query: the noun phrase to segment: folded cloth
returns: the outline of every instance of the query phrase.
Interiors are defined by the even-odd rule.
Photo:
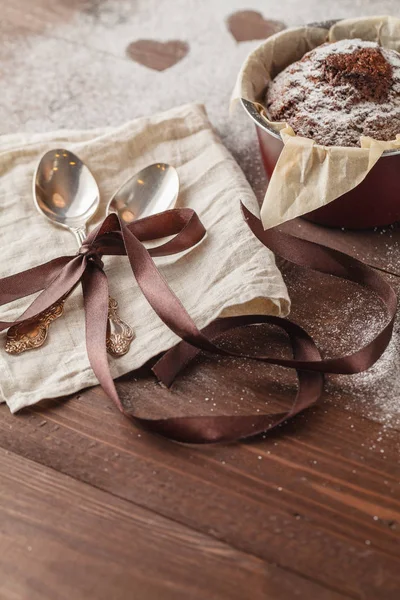
[[[207,230],[207,237],[190,252],[156,259],[157,265],[200,329],[218,317],[253,313],[284,316],[290,311],[288,293],[272,254],[252,234],[241,216],[240,199],[254,212],[258,211],[256,199],[242,172],[213,130],[203,106],[192,103],[149,118],[137,119],[119,128],[87,131],[59,131],[50,134],[12,135],[0,137],[0,250],[1,254],[0,277],[11,275],[62,255],[71,255],[77,251],[75,238],[68,231],[50,223],[36,211],[32,198],[32,181],[35,168],[42,154],[53,148],[64,147],[76,153],[90,168],[98,183],[101,196],[101,206],[90,225],[90,230],[103,220],[108,201],[114,191],[135,172],[154,162],[168,162],[178,169],[181,185],[177,206],[195,209]],[[81,289],[79,285],[65,303],[64,315],[51,324],[48,338],[42,348],[11,356],[4,351],[5,333],[0,335],[0,402],[6,402],[13,412],[46,398],[66,395],[97,383],[86,354],[84,315]],[[113,378],[140,367],[152,357],[173,346],[179,340],[156,315],[136,285],[126,256],[104,257],[111,296],[118,300],[120,317],[133,328],[136,336],[127,355],[109,359]],[[0,308],[1,320],[12,320],[28,305],[26,298]]]

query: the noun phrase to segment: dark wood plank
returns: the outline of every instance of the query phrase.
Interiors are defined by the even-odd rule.
[[[294,591],[302,597],[316,597],[328,600],[338,600],[343,597],[313,583],[237,551],[222,543],[91,487],[5,451],[0,451],[0,597],[9,600],[81,599],[114,600],[133,598],[138,600],[153,599],[204,599],[206,586],[206,598],[218,600],[247,598],[250,590],[252,598],[263,600],[292,599]]]
[[[393,448],[385,462],[380,455],[361,447],[360,438],[371,429],[355,418],[356,438],[346,417],[331,411],[328,419],[323,410],[293,424],[280,436],[270,438],[258,444],[220,448],[192,449],[177,446],[127,427],[127,423],[113,411],[108,410],[108,403],[101,395],[92,393],[84,398],[14,417],[1,410],[1,445],[84,481],[179,521],[248,552],[321,582],[354,598],[376,598],[378,592],[394,598],[399,585],[399,530],[398,473],[392,472],[399,448]]]
[[[249,597],[247,585],[252,586],[252,597],[293,598],[349,598],[373,600],[397,598],[400,585],[399,532],[399,432],[369,421],[366,403],[375,404],[373,388],[359,406],[351,393],[341,391],[344,380],[330,377],[323,404],[264,440],[229,447],[189,448],[172,444],[134,428],[117,413],[98,388],[66,401],[50,401],[14,417],[0,407],[0,446],[60,472],[63,476],[17,458],[0,455],[1,493],[6,508],[0,509],[8,534],[0,590],[8,597],[51,598],[66,597],[127,598],[133,589],[142,598],[160,598],[160,577],[171,584],[162,591],[162,598]],[[138,414],[149,415],[243,412],[287,405],[294,392],[295,378],[287,372],[239,361],[201,359],[174,387],[172,394],[158,387],[145,369],[121,380],[119,388],[126,404]],[[379,306],[355,289],[283,265],[293,301],[293,317],[314,335],[326,356],[355,349],[366,322],[376,328],[383,317]],[[96,20],[101,2],[89,1],[18,0],[3,4],[1,30],[8,41],[19,35],[18,42],[30,49],[26,31],[47,37],[57,37],[56,25],[72,21],[76,11],[84,10]],[[298,219],[284,227],[298,235],[322,241],[396,273],[399,256],[399,230],[351,233],[319,228]],[[244,347],[266,344],[264,329],[234,340]],[[261,197],[265,188],[262,175],[249,167],[247,174]],[[39,540],[39,553],[25,549],[27,535]],[[281,339],[270,331],[267,338],[272,349]],[[85,571],[76,561],[89,548]],[[0,55],[5,62],[12,46],[4,44]],[[161,525],[163,537],[154,539],[154,523]],[[79,591],[72,589],[75,573]],[[182,565],[175,564],[174,554],[182,560]],[[17,570],[30,563],[27,573]]]
[[[327,394],[323,403],[274,435],[250,444],[225,447],[191,448],[176,445],[136,429],[115,411],[100,390],[96,388],[66,402],[53,400],[13,418],[3,410],[0,425],[2,446],[226,542],[239,549],[301,574],[351,598],[396,598],[400,583],[399,523],[400,519],[399,484],[399,433],[388,431],[380,444],[381,426],[363,418],[356,406],[350,411]],[[169,392],[159,387],[145,369],[121,380],[119,388],[126,404],[140,415],[185,414],[259,410],[287,403],[294,393],[295,381],[293,375],[283,370],[236,360],[213,360],[202,357]],[[374,315],[378,323],[383,314],[362,290],[357,290],[356,301],[344,310],[344,299],[354,297],[354,286],[290,267],[286,269],[293,300],[293,316],[315,335],[326,355],[350,351],[359,343],[360,327]],[[243,347],[264,347],[266,331],[262,328],[253,328],[235,340]],[[280,340],[270,332],[267,339],[269,346]]]
[[[21,26],[37,33],[47,30],[47,34],[51,35],[49,29],[55,25],[69,22],[78,11],[89,12],[92,7],[99,4],[98,0],[71,0],[67,3],[59,0],[36,0],[32,2],[29,0],[15,0],[11,3],[2,2],[3,16],[2,23],[10,25],[10,30],[18,33]]]
[[[381,427],[331,404],[328,397],[323,405],[274,435],[256,443],[226,447],[192,448],[175,445],[134,428],[117,414],[98,388],[65,402],[51,402],[15,417],[1,413],[1,445],[14,451],[223,540],[236,547],[295,571],[354,598],[395,598],[400,584],[399,533],[400,509],[399,496],[398,435],[388,436],[384,443],[385,455],[371,448]],[[267,372],[255,365],[214,363],[204,358],[177,384],[172,394],[158,387],[151,378],[137,373],[119,384],[126,401],[142,414],[164,414],[169,411],[224,411],[230,409],[248,411],[250,406],[262,409],[266,403],[260,387],[269,381],[278,404],[286,400],[295,383],[273,369]],[[259,329],[259,340],[252,331],[248,344],[262,343],[262,333]]]

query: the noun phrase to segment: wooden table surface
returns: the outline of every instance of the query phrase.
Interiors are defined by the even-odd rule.
[[[384,427],[365,408],[374,405],[376,391],[365,390],[362,403],[346,389],[343,378],[330,377],[322,403],[268,436],[246,443],[226,446],[190,447],[174,444],[132,426],[111,404],[99,387],[69,398],[47,401],[13,416],[4,405],[0,407],[0,600],[105,599],[170,600],[246,600],[341,599],[394,600],[400,598],[400,426]],[[294,377],[282,369],[230,359],[213,360],[202,356],[168,392],[156,384],[147,367],[121,379],[117,386],[125,403],[137,415],[244,413],[266,408],[262,390],[267,386],[273,406],[288,406],[295,389]],[[325,355],[356,349],[361,329],[384,318],[379,305],[358,290],[357,307],[346,301],[354,287],[283,264],[283,271],[293,302],[292,318],[313,334]],[[354,233],[322,229],[298,220],[285,227],[301,236],[315,237],[357,256],[366,256],[376,267],[393,271],[400,262],[400,229]],[[69,9],[101,8],[102,2],[72,2],[69,8],[61,2],[32,2],[20,0],[14,3],[1,2],[3,39],[20,29],[37,33],[42,15],[65,19]],[[239,342],[243,348],[275,339],[273,332],[258,328],[243,334]],[[13,108],[26,116],[34,109],[24,104]],[[7,74],[7,47],[3,46],[1,67]],[[163,65],[162,50],[155,49],[157,65]],[[249,27],[248,17],[235,23],[236,27]],[[390,276],[393,285],[400,290],[400,277]],[[50,39],[54,32],[39,32]]]

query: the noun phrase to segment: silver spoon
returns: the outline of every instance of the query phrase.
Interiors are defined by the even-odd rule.
[[[86,225],[96,212],[100,202],[100,194],[96,181],[88,168],[78,157],[68,150],[56,149],[48,152],[43,156],[38,165],[33,179],[33,194],[34,202],[38,211],[51,221],[71,231],[75,236],[80,247],[86,236]]]
[[[108,203],[107,214],[117,213],[123,222],[129,223],[136,219],[167,210],[175,205],[179,191],[179,178],[177,172],[173,167],[163,163],[157,163],[147,167],[127,180],[117,191]],[[80,212],[64,198],[65,194],[60,186],[51,194],[52,202],[43,202],[48,198],[48,194],[40,193],[40,189],[44,189],[39,176],[39,167],[36,173],[34,195],[37,209],[52,221],[52,215],[57,214],[57,223],[73,231],[79,241],[79,246],[84,239],[86,222],[96,212],[99,201],[99,192],[96,183],[89,170],[77,157],[64,150],[56,150],[49,153],[53,158],[53,163],[50,163],[50,171],[56,167],[56,173],[62,169],[77,168],[79,171],[75,189],[89,194],[85,205],[79,200],[81,207]],[[131,328],[120,319],[116,312],[118,305],[116,301],[110,298],[109,303],[109,317],[107,341],[107,349],[111,354],[119,356],[126,353],[134,336]],[[24,346],[28,340],[28,347],[18,350],[18,352],[44,344],[50,322],[62,314],[64,301],[45,312],[40,328],[41,336],[32,335],[33,327],[29,333],[24,332]],[[85,224],[78,218],[80,213],[85,216]],[[68,180],[64,171],[60,182]],[[13,346],[21,348],[21,343],[17,344],[14,341]],[[49,311],[55,316],[49,320]],[[54,158],[59,159],[56,165]]]
[[[75,236],[80,248],[86,236],[86,225],[96,212],[100,201],[100,196],[97,184],[91,172],[81,160],[70,151],[63,149],[54,149],[44,155],[38,165],[34,176],[33,187],[33,195],[36,208],[49,220],[71,231]],[[20,353],[26,350],[40,347],[45,342],[51,322],[63,314],[65,296],[37,318],[26,324],[16,326],[9,329],[6,342],[6,351],[10,353]],[[109,323],[107,337],[107,350],[115,356],[121,356],[127,352],[134,337],[132,329],[121,320],[116,313],[117,303],[111,297],[108,304],[114,308],[109,311]],[[120,337],[116,338],[113,331],[124,334],[123,345]],[[114,318],[118,320],[115,327],[111,322]]]
[[[131,177],[118,189],[110,200],[107,207],[107,214],[116,213],[124,223],[128,224],[135,220],[170,209],[175,205],[179,192],[179,177],[175,168],[165,163],[155,163],[145,168]],[[130,336],[126,329],[126,324],[121,322],[116,312],[118,306],[115,300],[110,299],[109,306],[109,330],[111,335],[107,337],[107,348],[108,340],[112,337],[114,344],[118,343],[122,353],[126,338]]]
[[[116,213],[124,223],[128,224],[135,220],[172,208],[176,202],[179,191],[179,178],[175,167],[162,163],[156,163],[145,168],[128,179],[115,193],[110,200],[107,207],[107,214]],[[118,305],[115,300],[110,299],[109,306],[109,335],[107,339],[107,347],[112,354],[116,350],[122,353],[129,337],[129,333],[126,329],[127,325],[118,318],[117,311]],[[109,348],[108,339],[113,339],[114,348]]]
[[[145,168],[131,177],[118,189],[110,200],[107,209],[107,214],[113,213],[117,213],[122,221],[127,224],[137,219],[142,218],[173,208],[178,197],[179,191],[179,177],[175,168],[170,165],[163,163],[155,163]]]

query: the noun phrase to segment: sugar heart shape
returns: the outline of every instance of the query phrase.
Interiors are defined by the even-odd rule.
[[[227,18],[227,26],[233,36],[237,42],[240,42],[267,38],[276,33],[286,28],[285,24],[279,21],[265,19],[262,14],[256,11],[249,10],[245,11],[239,11],[234,13]]]
[[[172,40],[164,42],[146,39],[141,39],[131,43],[126,50],[127,55],[134,61],[151,69],[159,71],[163,71],[172,67],[185,57],[189,51],[189,46],[186,42],[178,40]]]

